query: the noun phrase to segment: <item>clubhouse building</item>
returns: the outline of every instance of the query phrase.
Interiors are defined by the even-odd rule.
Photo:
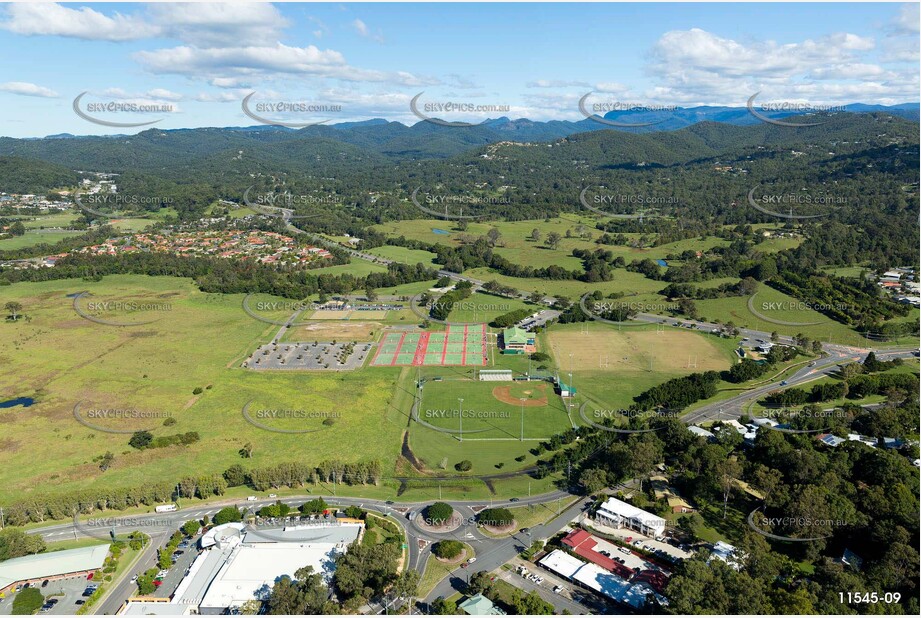
[[[502,336],[502,354],[528,354],[536,351],[535,339],[533,334],[520,328],[514,326],[503,330]]]

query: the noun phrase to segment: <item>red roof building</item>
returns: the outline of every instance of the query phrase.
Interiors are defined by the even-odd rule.
[[[571,548],[575,554],[625,579],[629,580],[634,574],[631,569],[609,557],[605,556],[594,550],[597,542],[591,534],[584,530],[576,530],[571,533],[562,539],[562,543]]]

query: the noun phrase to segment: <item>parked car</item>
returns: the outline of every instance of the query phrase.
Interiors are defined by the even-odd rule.
[[[49,580],[47,579],[43,581],[41,585],[42,588],[47,587],[49,583]]]
[[[277,494],[273,493],[268,495],[269,498],[277,498]]]
[[[473,564],[472,563],[476,562],[477,558],[476,557],[472,557],[468,560],[468,564],[469,563]]]
[[[85,600],[83,599],[78,599],[75,601],[75,605],[81,605],[85,604]]]

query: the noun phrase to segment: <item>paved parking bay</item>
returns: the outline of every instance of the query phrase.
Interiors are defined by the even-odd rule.
[[[658,551],[671,557],[677,560],[690,558],[692,553],[688,551],[684,551],[680,548],[666,542],[661,542],[632,530],[624,528],[618,529],[612,528],[602,525],[595,521],[592,526],[600,532],[617,537],[625,542],[628,537],[632,540],[627,543],[632,547],[636,547],[654,552]],[[613,544],[608,544],[616,549],[611,550],[611,556],[627,558],[627,555],[619,551]],[[628,567],[641,566],[627,563]]]
[[[300,343],[272,343],[264,345],[257,349],[252,356],[243,363],[243,367],[258,370],[308,370],[312,371],[335,370],[354,370],[362,367],[375,344],[368,342],[357,342],[342,363],[340,359],[346,347],[353,344],[349,342],[339,342],[334,344],[330,342],[304,342]]]
[[[86,587],[94,582],[86,580],[86,576],[76,576],[50,580],[47,586],[38,588],[46,599],[54,598],[58,599],[58,603],[50,610],[38,613],[40,615],[73,615],[81,607],[75,602],[87,599],[81,595]],[[13,593],[0,600],[0,615],[12,615],[12,602],[16,595]]]
[[[171,597],[188,571],[194,561],[201,551],[198,547],[198,537],[196,537],[190,542],[189,547],[182,549],[183,553],[174,564],[163,578],[161,586],[158,587],[153,596],[160,598],[167,598]]]

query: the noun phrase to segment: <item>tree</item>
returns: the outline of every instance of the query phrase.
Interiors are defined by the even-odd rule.
[[[483,509],[478,515],[477,520],[478,525],[486,525],[500,528],[507,527],[513,524],[515,520],[514,516],[509,509],[501,507]]]
[[[182,531],[188,536],[194,536],[198,531],[201,527],[199,521],[195,520],[189,520],[182,525]]]
[[[459,471],[464,472],[468,471],[472,469],[472,462],[469,460],[463,460],[455,465],[455,469]]]
[[[321,496],[304,503],[300,508],[301,514],[318,514],[328,509],[328,505]]]
[[[443,540],[436,543],[432,548],[432,553],[439,558],[446,560],[451,560],[457,558],[464,550],[463,545],[460,541],[452,540]]]
[[[133,433],[128,445],[136,449],[143,449],[150,445],[153,440],[153,436],[151,432],[144,430]]]
[[[397,598],[411,600],[418,596],[418,590],[420,579],[420,572],[414,569],[404,569],[395,582],[393,591]]]
[[[562,238],[560,234],[556,232],[550,232],[547,236],[545,243],[549,248],[554,250],[558,248]]]
[[[773,331],[770,335],[770,340],[775,343],[778,341],[780,337],[778,332],[777,331]]]
[[[224,471],[223,476],[227,483],[227,487],[235,487],[245,485],[247,480],[246,470],[239,464],[234,464]]]
[[[492,582],[491,577],[488,571],[480,570],[473,574],[470,578],[466,591],[470,595],[482,594],[487,595],[490,591],[492,587]]]
[[[426,512],[425,514],[427,522],[432,525],[442,525],[451,519],[454,513],[454,509],[449,504],[442,502],[436,502],[426,508]]]
[[[735,458],[727,458],[719,463],[716,470],[717,474],[717,483],[722,494],[724,506],[723,519],[727,518],[728,500],[741,474],[741,466]]]
[[[15,321],[18,320],[19,314],[23,309],[23,305],[16,301],[10,301],[4,304],[5,309],[9,312],[11,321]]]
[[[490,246],[496,246],[499,241],[501,237],[501,232],[497,228],[493,227],[487,233],[486,237],[489,242]]]
[[[593,494],[603,489],[608,486],[608,476],[606,471],[600,468],[590,468],[583,471],[580,477],[580,481],[588,493]]]
[[[539,304],[543,302],[544,295],[537,291],[530,293],[527,298],[528,302],[535,304]]]
[[[10,527],[0,529],[0,561],[6,560],[43,552],[47,549],[44,540],[38,535],[31,535],[18,528]]]
[[[35,613],[44,603],[44,597],[37,588],[31,587],[23,590],[17,594],[13,601],[12,610],[12,615],[30,615]]]
[[[539,242],[541,237],[541,233],[539,229],[538,228],[534,228],[531,233],[530,236],[531,240],[535,242]]]
[[[244,458],[252,458],[254,451],[254,447],[251,442],[247,442],[239,451],[239,455]]]
[[[220,525],[233,522],[238,522],[242,521],[242,512],[235,507],[231,506],[221,508],[214,516],[213,521],[215,525]]]
[[[520,591],[516,589],[513,595],[513,604],[518,615],[552,615],[554,610],[554,606],[548,602],[543,600],[537,592],[533,590],[522,597]]]
[[[457,604],[452,600],[447,600],[440,596],[431,604],[431,610],[434,615],[453,615],[457,613]]]

